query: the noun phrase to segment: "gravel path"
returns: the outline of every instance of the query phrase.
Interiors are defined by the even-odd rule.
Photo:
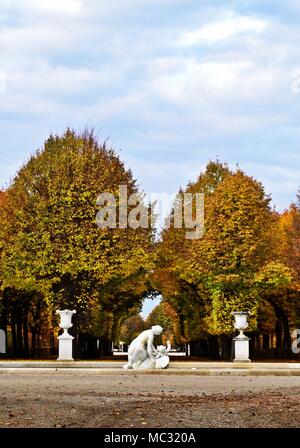
[[[145,374],[129,375],[122,371],[111,373],[58,371],[48,372],[0,372],[0,427],[158,427],[300,427],[300,377],[284,376],[264,376],[260,377],[232,376],[162,375],[156,376]]]

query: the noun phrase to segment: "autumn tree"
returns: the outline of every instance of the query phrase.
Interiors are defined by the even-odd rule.
[[[283,349],[287,358],[290,354],[291,344],[290,327],[295,324],[296,318],[296,302],[299,297],[295,296],[295,288],[293,271],[285,265],[279,262],[269,261],[260,271],[255,278],[256,286],[259,292],[259,312],[258,312],[260,328],[267,335],[274,332],[276,335],[276,345],[277,349]],[[269,348],[267,343],[264,348]],[[266,329],[266,322],[268,326]]]
[[[146,330],[146,324],[144,320],[142,318],[140,314],[136,314],[127,318],[122,324],[120,330],[120,341],[122,341],[126,344],[129,345],[139,334],[145,330]]]
[[[160,284],[163,296],[173,305],[181,318],[183,336],[189,341],[204,341],[197,352],[217,357],[220,352],[222,357],[229,358],[233,329],[232,311],[245,310],[250,312],[250,329],[254,330],[257,326],[257,313],[259,301],[259,294],[255,277],[272,256],[269,238],[275,222],[269,204],[270,198],[266,196],[262,185],[239,169],[232,171],[225,165],[217,161],[209,163],[204,173],[200,175],[197,181],[187,187],[186,192],[201,192],[205,194],[205,233],[201,239],[186,240],[184,230],[172,227],[164,231],[160,251],[160,259],[156,275],[157,283]],[[164,284],[160,280],[166,278],[170,279]]]
[[[280,240],[279,242],[282,259],[294,272],[296,276],[298,281],[300,282],[300,192],[298,195],[298,204],[291,204],[291,206],[280,215],[279,222]]]
[[[264,347],[268,348],[270,344],[269,337],[272,333],[276,335],[276,347],[278,356],[290,356],[291,344],[291,329],[298,328],[300,320],[300,207],[300,199],[298,194],[298,204],[291,204],[289,208],[282,213],[275,213],[275,225],[270,240],[270,244],[273,249],[273,259],[262,270],[257,277],[260,287],[260,317],[259,328],[263,331],[264,339]]]
[[[160,339],[163,344],[167,344],[166,343],[169,339],[172,345],[178,345],[183,342],[179,331],[179,318],[174,308],[167,302],[163,300],[162,302],[153,309],[149,315],[146,320],[146,327],[150,328],[155,325],[159,325],[163,328],[163,332],[159,339]]]
[[[97,336],[103,345],[103,352],[108,353],[121,316],[141,302],[149,287],[148,272],[153,268],[152,233],[151,228],[99,228],[95,222],[98,211],[97,198],[101,192],[112,193],[119,203],[119,185],[126,185],[129,193],[139,195],[138,188],[130,170],[126,170],[116,153],[97,141],[93,133],[85,132],[80,135],[68,129],[62,136],[50,136],[42,149],[38,150],[18,172],[7,192],[7,205],[0,211],[2,248],[1,265],[2,289],[27,292],[45,302],[55,325],[54,311],[59,308],[77,309],[74,329],[75,335],[79,333]]]

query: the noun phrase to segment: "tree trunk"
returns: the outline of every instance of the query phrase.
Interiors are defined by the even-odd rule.
[[[208,357],[208,349],[207,340],[201,339],[198,340],[190,341],[190,356],[203,357]]]
[[[220,359],[219,346],[218,336],[209,336],[208,342],[209,352],[209,357],[214,360],[218,360]]]
[[[270,347],[270,338],[269,334],[263,334],[263,348],[265,349],[269,349]]]
[[[37,332],[36,336],[37,338],[37,355],[40,359],[41,353],[41,348],[40,333],[40,329],[38,329]]]
[[[257,356],[257,335],[251,335],[249,343],[249,355],[250,359],[252,358],[256,358],[254,357]]]
[[[27,308],[24,309],[23,318],[23,327],[24,345],[24,356],[27,357],[29,356],[29,350],[28,325],[28,312]]]
[[[23,341],[22,322],[22,311],[20,307],[18,307],[17,314],[17,350],[18,356],[23,356]]]
[[[227,361],[231,359],[232,338],[231,336],[226,335],[222,335],[219,337],[220,351],[220,358],[223,360],[227,360]]]
[[[112,341],[103,337],[104,338],[100,338],[100,345],[99,350],[100,348],[100,356],[109,356],[113,355],[112,346]]]
[[[276,345],[277,357],[280,357],[280,351],[281,351],[283,347],[282,334],[282,327],[280,322],[278,318],[277,320],[275,329],[276,337]]]
[[[36,328],[32,329],[31,334],[32,338],[31,339],[31,355],[34,357],[36,357],[36,329],[34,329]]]
[[[4,330],[7,335],[8,319],[7,302],[6,298],[4,298],[3,301],[3,306],[1,316],[0,324],[0,328]]]
[[[11,314],[11,325],[12,343],[12,354],[13,356],[17,356],[17,340],[16,331],[15,312],[15,307],[12,307]]]
[[[288,318],[284,315],[283,318],[283,347],[285,352],[284,357],[287,358],[288,358],[291,353],[291,348],[292,344],[290,331],[289,326]]]

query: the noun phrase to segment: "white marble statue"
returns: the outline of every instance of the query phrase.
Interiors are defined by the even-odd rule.
[[[154,337],[161,334],[163,330],[162,326],[157,325],[149,329],[144,331],[132,341],[129,347],[128,352],[128,363],[124,365],[124,369],[159,369],[167,367],[169,363],[169,358],[166,354],[170,351],[171,347],[170,341],[167,342],[167,347],[162,345],[155,348],[153,344]]]
[[[157,359],[168,354],[171,349],[171,345],[170,341],[167,341],[167,346],[162,345],[158,346],[157,347],[157,353],[158,351],[156,358]]]

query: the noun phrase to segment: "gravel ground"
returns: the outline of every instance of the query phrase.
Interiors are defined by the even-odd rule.
[[[111,373],[64,371],[48,372],[0,372],[0,427],[104,427],[108,428],[121,427],[167,427],[171,428],[206,427],[300,427],[300,377],[263,376],[259,377],[237,376],[223,376],[171,375],[128,374],[124,371]]]

